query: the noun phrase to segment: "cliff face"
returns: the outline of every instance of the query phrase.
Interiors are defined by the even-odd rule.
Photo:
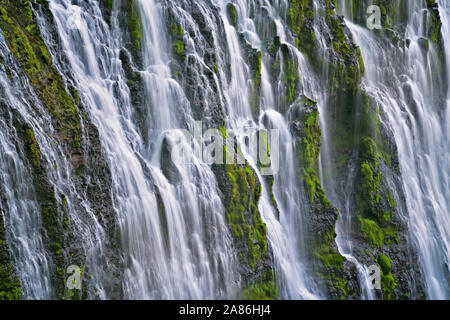
[[[380,268],[382,289],[374,291],[377,299],[426,298],[423,269],[414,262],[419,258],[408,227],[408,207],[399,160],[397,144],[385,107],[364,81],[367,62],[352,35],[353,28],[364,26],[369,2],[381,7],[383,30],[373,31],[385,55],[402,56],[410,42],[406,29],[411,16],[406,1],[374,1],[288,0],[270,8],[261,7],[258,1],[238,1],[216,4],[193,1],[163,1],[150,9],[138,0],[101,0],[91,4],[76,3],[79,21],[92,16],[90,31],[100,38],[87,37],[92,42],[111,36],[99,46],[97,60],[84,79],[80,79],[73,61],[81,60],[87,52],[68,52],[54,13],[69,10],[66,1],[54,1],[52,8],[47,0],[0,0],[0,25],[6,46],[0,57],[2,77],[9,87],[18,86],[24,108],[6,99],[0,100],[0,117],[15,134],[14,143],[20,159],[28,168],[31,176],[44,249],[52,289],[47,298],[117,299],[135,297],[131,292],[146,291],[139,297],[272,299],[300,297],[289,289],[282,248],[293,248],[308,278],[304,296],[337,299],[367,299],[364,268],[374,264]],[[194,120],[202,120],[204,128],[219,128],[224,139],[245,122],[273,128],[275,121],[268,109],[280,115],[292,141],[292,186],[273,175],[264,177],[248,157],[243,163],[215,164],[210,169],[200,165],[189,172],[170,161],[171,138],[160,138],[160,133],[175,128],[192,129]],[[0,299],[22,299],[20,279],[13,262],[12,235],[8,235],[12,199],[6,196],[7,185],[0,182]],[[162,281],[158,273],[169,272],[160,266],[177,265],[178,260],[198,263],[190,269],[194,279],[212,279],[185,295],[170,274],[160,288],[141,288],[133,279]],[[425,56],[431,50],[443,62],[444,48],[437,2],[428,0],[421,5],[427,17],[421,45]],[[82,266],[82,290],[67,290],[67,266]],[[300,217],[301,223],[292,227],[300,239],[291,246],[275,242],[292,235],[269,233],[284,232],[283,225]],[[107,94],[90,95],[81,91],[83,81],[92,81],[97,76],[106,80],[97,86],[109,88]],[[113,167],[123,155],[119,135],[131,150],[126,158],[131,168],[137,163],[139,168],[131,172]],[[158,217],[157,233],[143,217],[141,226],[129,217],[135,215]],[[113,132],[98,118],[118,117],[122,126]],[[185,244],[173,230],[185,230],[187,239],[182,258],[174,255],[175,248]],[[164,85],[151,87],[159,67],[164,69]],[[83,44],[87,35],[72,29],[67,34]],[[148,20],[148,11],[155,10],[161,15],[161,24]],[[117,116],[102,102],[107,101],[119,110]],[[145,243],[135,244],[142,229]],[[165,127],[165,112],[169,109],[170,125]],[[297,204],[296,210],[286,210],[289,202]],[[212,180],[208,193],[201,184]],[[289,166],[283,162],[285,155],[281,155],[281,171]],[[222,219],[227,224],[226,232],[220,229]],[[142,184],[135,176],[139,173],[146,182]],[[146,254],[160,255],[152,261]],[[244,146],[234,145],[236,154]],[[399,95],[408,95],[406,86]],[[233,267],[225,263],[231,256]],[[143,193],[144,185],[152,195]],[[189,209],[199,215],[190,217]],[[137,188],[127,193],[130,185]]]
[[[67,159],[77,192],[89,202],[107,234],[109,245],[116,248],[105,255],[119,256],[120,241],[117,240],[117,221],[112,214],[112,201],[109,194],[111,182],[110,174],[102,155],[97,131],[86,117],[77,91],[60,67],[64,62],[51,55],[44,42],[39,27],[38,14],[45,20],[45,26],[49,27],[47,35],[55,36],[56,31],[47,1],[3,1],[0,5],[1,14],[0,23],[5,41],[10,51],[3,52],[2,63],[13,83],[28,83],[21,87],[31,109],[51,118],[49,133],[54,135],[57,155]],[[76,206],[68,190],[62,190],[52,176],[52,161],[59,161],[41,150],[32,127],[23,114],[13,107],[5,106],[2,112],[17,132],[18,147],[24,154],[25,162],[30,166],[36,199],[40,209],[43,239],[50,259],[51,284],[54,290],[51,298],[59,299],[73,295],[81,297],[81,291],[69,293],[66,288],[66,268],[70,265],[84,266],[86,257],[80,244],[80,235],[69,214],[69,206]],[[18,63],[5,63],[6,59],[14,60]],[[11,263],[3,266],[11,268]]]

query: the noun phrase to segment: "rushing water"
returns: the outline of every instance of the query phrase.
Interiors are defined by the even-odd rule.
[[[51,5],[63,43],[76,79],[93,120],[99,129],[102,144],[112,172],[114,198],[121,223],[126,261],[124,285],[124,297],[135,299],[213,298],[228,294],[236,281],[233,261],[235,257],[231,249],[229,233],[224,219],[224,212],[212,170],[199,159],[195,159],[191,165],[177,165],[177,182],[172,184],[162,172],[160,153],[164,143],[170,143],[177,139],[176,129],[194,126],[189,104],[179,84],[171,78],[168,52],[160,21],[162,14],[161,5],[153,1],[139,1],[138,6],[143,22],[143,44],[144,68],[140,72],[144,80],[146,93],[149,100],[145,112],[150,115],[153,130],[144,133],[154,140],[148,150],[131,119],[130,94],[126,88],[125,77],[118,58],[120,47],[120,30],[110,30],[104,22],[92,15],[99,10],[95,3],[84,4],[83,8],[71,6],[69,1],[53,1]],[[77,29],[68,29],[65,21],[73,15],[73,10],[78,12]],[[164,209],[164,219],[158,214],[160,204]],[[105,59],[97,59],[107,48]],[[113,28],[117,28],[117,21],[113,16]]]
[[[7,234],[12,251],[13,260],[22,284],[23,295],[31,299],[44,299],[49,297],[51,293],[51,288],[49,284],[49,273],[48,258],[45,252],[40,231],[41,222],[40,209],[34,195],[33,185],[30,172],[23,160],[23,153],[14,142],[18,139],[17,134],[12,126],[12,110],[18,110],[24,114],[29,113],[28,106],[23,104],[20,93],[14,86],[19,85],[20,81],[16,74],[9,79],[3,67],[0,71],[0,90],[1,94],[0,103],[2,107],[2,118],[0,122],[0,190],[4,198],[0,203],[0,214],[4,214],[5,229],[10,231]],[[3,60],[6,60],[8,51],[4,38],[0,35],[0,46]],[[4,106],[11,106],[11,108],[4,108]]]
[[[227,1],[189,1],[189,7],[166,0],[136,0],[135,4],[142,21],[141,47],[142,63],[133,65],[143,82],[143,102],[137,114],[122,61],[125,45],[119,10],[126,0],[114,0],[109,24],[104,20],[98,1],[50,0],[50,6],[62,51],[58,53],[50,41],[48,21],[40,17],[39,23],[56,67],[77,89],[89,118],[98,130],[103,153],[112,177],[111,197],[120,226],[124,269],[121,297],[132,299],[197,299],[234,298],[240,287],[241,280],[218,184],[211,168],[202,158],[200,141],[186,141],[183,130],[194,132],[214,125],[214,100],[223,110],[228,130],[245,135],[249,129],[278,130],[280,166],[273,183],[274,206],[270,189],[256,159],[241,138],[241,146],[244,156],[261,181],[262,189],[258,208],[265,223],[275,266],[280,299],[317,299],[326,298],[308,272],[307,254],[303,230],[307,209],[303,188],[296,172],[299,161],[296,143],[289,126],[289,111],[283,111],[283,70],[275,82],[270,75],[270,57],[264,46],[277,35],[297,62],[302,94],[317,101],[321,113],[325,114],[329,96],[322,83],[292,42],[286,23],[288,0],[236,0],[237,25],[228,20]],[[362,52],[366,67],[363,88],[379,102],[393,129],[398,148],[408,209],[404,218],[409,221],[412,236],[419,251],[430,298],[449,299],[449,258],[450,162],[450,87],[445,89],[446,101],[429,98],[442,96],[442,86],[429,85],[444,80],[432,75],[440,68],[434,46],[425,56],[420,45],[424,21],[421,4],[409,6],[406,35],[411,41],[409,48],[399,54],[370,31],[352,23],[349,13],[346,22]],[[30,172],[24,160],[23,150],[13,142],[19,138],[8,120],[10,109],[2,112],[0,120],[0,190],[7,200],[0,201],[0,213],[4,213],[14,265],[17,269],[26,299],[42,299],[55,297],[50,282],[51,267],[40,232],[42,222]],[[49,116],[37,101],[32,109],[17,89],[25,86],[25,92],[34,97],[33,90],[16,76],[11,79],[0,69],[1,103],[17,111],[36,134],[49,180],[60,204],[65,196],[74,233],[86,258],[90,284],[95,290],[95,298],[108,299],[110,277],[105,267],[110,263],[105,255],[105,231],[92,211],[86,196],[78,191],[62,148],[54,140]],[[363,299],[374,299],[373,291],[367,289],[366,269],[354,256],[351,234],[351,195],[342,196],[333,181],[327,181],[327,196],[341,211],[336,240],[340,253],[356,265],[359,272]],[[191,89],[174,70],[175,55],[165,20],[173,14],[185,31],[183,38],[188,54],[180,72],[189,72],[201,88]],[[255,114],[249,99],[253,89],[251,67],[246,58],[249,47],[262,53],[260,112]],[[450,5],[442,0],[440,9],[448,71],[450,75]],[[167,150],[181,143],[190,156],[190,163],[177,163],[167,168]],[[323,116],[321,122],[324,143],[321,158],[322,173],[329,175],[329,133]],[[204,56],[213,49],[220,70],[212,75]],[[411,96],[396,91],[397,86],[409,86]],[[3,60],[8,61],[2,52],[8,52],[4,39],[0,37]],[[326,37],[316,30],[319,43],[325,45]],[[203,40],[206,28],[210,33],[209,44]],[[58,58],[61,54],[69,64],[63,66]],[[204,119],[198,119],[200,104]],[[196,95],[196,104],[188,99]],[[198,125],[198,120],[205,120],[202,127]],[[344,8],[341,12],[351,12],[351,8]]]
[[[279,134],[279,145],[280,162],[284,165],[275,176],[273,191],[280,215],[279,220],[270,199],[269,191],[264,183],[262,187],[262,197],[259,204],[259,209],[268,230],[268,238],[271,244],[276,264],[281,297],[287,299],[319,299],[320,294],[305,269],[305,260],[302,233],[302,216],[305,212],[302,201],[300,185],[296,178],[295,169],[297,161],[294,140],[288,127],[288,119],[276,110],[281,106],[275,102],[274,95],[281,81],[271,84],[268,72],[269,67],[265,63],[264,52],[262,62],[262,77],[261,116],[256,119],[258,123],[252,125],[262,129],[275,129]],[[250,90],[245,71],[249,69],[236,47],[239,46],[238,32],[244,33],[248,42],[256,49],[262,50],[263,39],[270,37],[270,32],[258,31],[258,21],[252,20],[249,16],[251,6],[256,4],[252,1],[239,1],[237,5],[239,18],[237,29],[230,24],[226,15],[224,3],[222,9],[227,37],[228,49],[236,52],[231,64],[232,74],[231,82],[225,92],[231,110],[228,122],[234,131],[239,132],[247,126],[252,113],[248,97]],[[266,0],[264,4],[270,20],[275,22],[277,35],[282,39],[286,39],[282,18],[288,3],[284,1],[275,1],[272,5]],[[256,160],[246,155],[247,159],[257,171]],[[297,50],[293,49],[298,55],[301,60],[301,55]],[[265,181],[259,172],[260,181]]]
[[[411,42],[404,49],[400,49],[384,41],[374,33],[363,27],[353,24],[350,19],[346,21],[352,33],[355,43],[360,46],[366,67],[363,83],[364,89],[374,98],[387,116],[390,126],[392,126],[397,147],[406,197],[407,209],[406,218],[409,222],[410,231],[421,258],[419,262],[424,272],[428,297],[432,299],[448,299],[450,294],[449,277],[449,209],[449,184],[450,180],[449,151],[450,143],[448,131],[449,117],[448,98],[441,99],[449,94],[448,88],[441,85],[447,80],[439,75],[442,65],[435,47],[431,45],[425,54],[422,43],[427,24],[427,11],[424,11],[422,1],[410,1],[408,5],[408,22],[404,36]],[[449,49],[449,5],[447,1],[440,1],[440,13],[443,24],[443,35],[448,69]]]

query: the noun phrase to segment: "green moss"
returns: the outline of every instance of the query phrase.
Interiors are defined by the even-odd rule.
[[[61,250],[64,239],[64,229],[59,223],[58,212],[56,203],[56,199],[55,202],[51,204],[44,205],[42,208],[42,214],[43,224],[47,232],[47,235],[50,241],[50,250],[56,255],[60,255],[57,253]]]
[[[391,271],[391,266],[392,260],[381,252],[378,258],[378,262],[383,273],[386,274],[390,273]]]
[[[327,209],[331,203],[326,199],[325,194],[320,182],[319,176],[318,161],[320,152],[321,140],[321,131],[319,125],[319,116],[317,108],[313,108],[310,113],[304,113],[301,120],[303,123],[303,130],[301,139],[298,141],[297,146],[298,151],[303,170],[301,177],[304,182],[308,196],[311,202],[317,201],[322,204]],[[311,106],[315,105],[315,102],[306,98],[305,103]]]
[[[381,155],[374,140],[369,137],[364,137],[361,139],[360,150],[360,161],[361,159],[360,169],[358,177],[358,188],[355,199],[357,207],[358,213],[363,216],[376,219],[380,222],[387,217],[386,212],[382,209],[384,201],[380,190],[380,186],[382,178],[382,173],[378,169]],[[385,197],[387,203],[391,200],[388,193]]]
[[[428,29],[427,27],[428,39],[436,46],[438,54],[443,60],[445,52],[444,44],[441,31],[442,27],[442,23],[438,7],[438,3],[434,0],[427,0],[427,6],[429,10],[429,14],[427,23]]]
[[[257,206],[261,191],[260,186],[256,186],[256,175],[248,165],[243,166],[235,165],[225,165],[227,177],[231,185],[231,195],[229,201],[227,201],[226,215],[228,224],[230,228],[232,236],[237,239],[245,242],[248,250],[248,263],[253,269],[260,259],[267,254],[268,249],[266,235],[266,226],[262,221]]]
[[[313,249],[313,253],[317,258],[321,260],[324,266],[328,268],[333,268],[336,270],[342,270],[343,264],[346,259],[335,250],[331,248],[331,242],[334,241],[334,230],[325,234],[322,238],[320,243]]]
[[[365,70],[365,66],[362,55],[361,50],[359,47],[356,50],[356,52],[358,57],[358,61],[361,74],[362,75],[364,74]]]
[[[315,36],[313,31],[306,26],[310,25],[314,18],[313,5],[313,0],[289,0],[289,8],[287,14],[287,21],[288,25],[295,35],[296,37],[295,41],[296,45],[307,57],[313,63],[316,61],[317,45]]]
[[[337,220],[337,209],[331,208],[329,200],[326,197],[319,178],[319,158],[321,142],[321,131],[319,125],[319,115],[316,102],[304,97],[302,103],[305,107],[299,119],[301,129],[297,134],[297,150],[299,155],[300,165],[300,177],[304,184],[307,195],[311,205],[311,209],[309,215],[311,219],[323,215],[335,216]],[[326,230],[308,235],[310,239],[308,244],[309,248],[308,252],[313,262],[313,266],[317,275],[325,282],[330,292],[334,298],[346,299],[349,295],[351,291],[345,275],[343,265],[346,259],[336,250],[333,244],[336,236],[335,231],[335,227],[336,219],[327,228]]]
[[[391,265],[393,261],[388,257],[381,252],[378,257],[378,263],[380,267],[381,271],[381,282],[383,294],[383,299],[389,300],[394,298],[394,291],[397,286],[397,281],[393,275],[391,271]]]
[[[6,233],[4,227],[3,216],[0,210],[0,300],[19,300],[22,298],[20,282],[14,274],[13,268],[11,264],[8,243],[7,245],[6,238]]]
[[[178,55],[182,55],[184,51],[184,44],[183,42],[179,40],[175,40],[174,45],[175,51]]]
[[[384,297],[384,299],[388,300],[393,299],[394,295],[394,291],[397,286],[397,281],[392,274],[382,275],[381,285],[382,283],[382,289]]]
[[[340,300],[345,300],[349,296],[350,290],[349,286],[348,285],[348,281],[342,278],[334,278],[334,279],[329,281],[329,286],[333,287],[340,292],[341,292],[341,295],[339,297]]]
[[[104,3],[105,1],[105,5],[108,10],[112,10],[113,8],[113,6],[114,0],[103,0]]]
[[[388,245],[391,244],[399,244],[400,242],[399,238],[397,236],[397,231],[395,226],[391,225],[388,226],[383,228],[384,238],[384,244]]]
[[[70,228],[70,222],[69,217],[67,214],[67,203],[64,197],[61,200],[61,205],[59,205],[55,196],[49,185],[49,190],[46,190],[46,194],[44,199],[40,199],[40,202],[44,203],[41,208],[42,224],[45,231],[45,243],[51,256],[55,270],[52,276],[53,287],[58,298],[63,298],[65,294],[65,273],[64,269],[67,264],[65,258],[65,254],[68,250],[66,244],[66,237],[69,236]]]
[[[366,240],[369,245],[375,248],[381,248],[383,244],[384,239],[384,235],[383,231],[378,225],[375,221],[372,220],[359,217],[359,221],[361,230],[364,235]]]
[[[390,208],[392,209],[396,207],[396,202],[393,196],[392,190],[389,189],[387,197],[387,200]]]
[[[275,36],[273,39],[273,44],[267,49],[269,53],[272,57],[276,57],[275,56],[280,48],[281,44],[281,40],[279,36]]]
[[[396,227],[392,222],[393,215],[396,205],[391,188],[384,195],[381,190],[381,184],[383,176],[379,169],[380,161],[385,159],[383,153],[379,151],[376,143],[371,137],[362,137],[360,147],[360,169],[357,180],[358,186],[355,195],[355,202],[362,232],[370,245],[375,248],[381,248],[383,244],[387,245],[399,242],[396,232]]]
[[[237,13],[236,8],[233,3],[229,3],[226,8],[227,10],[227,12],[228,18],[231,24],[236,28],[237,28]]]
[[[32,130],[28,128],[25,131],[26,140],[25,141],[25,150],[26,148],[27,158],[31,160],[30,161],[34,168],[40,168],[41,164],[40,162],[41,160],[41,153],[34,134]]]
[[[99,0],[100,8],[102,9],[104,21],[105,20],[109,25],[111,21],[112,9],[113,11],[114,0]]]
[[[214,61],[213,65],[215,73],[218,74],[219,74],[219,68],[217,62],[216,56],[214,56]]]
[[[219,130],[222,135],[223,139],[226,139],[227,137],[227,135],[226,128],[223,126],[219,128]]]
[[[50,113],[59,137],[70,147],[72,153],[81,153],[81,132],[80,117],[72,96],[67,93],[64,83],[60,75],[51,63],[50,55],[42,39],[31,10],[30,2],[26,0],[16,1],[12,1],[0,0],[0,27],[2,30],[7,44],[10,49],[25,72],[29,80],[39,97]]]
[[[173,22],[170,26],[171,36],[172,34],[173,40],[173,49],[176,55],[183,60],[185,59],[185,46],[183,38],[184,32],[184,31],[181,25],[175,22]]]
[[[281,80],[285,89],[284,96],[284,104],[281,111],[286,112],[289,106],[295,99],[298,95],[298,93],[300,82],[300,78],[298,68],[298,63],[296,59],[289,51],[288,47],[285,44],[281,45],[282,59],[283,63],[282,64],[282,76]]]
[[[182,36],[184,35],[184,31],[181,25],[177,23],[173,22],[170,27],[172,35],[177,36],[183,37]]]
[[[276,300],[278,296],[277,287],[275,281],[271,280],[273,281],[269,281],[258,283],[242,291],[240,299],[244,300]]]
[[[128,26],[130,34],[131,39],[135,49],[139,50],[141,46],[141,38],[142,24],[141,19],[138,8],[137,7],[136,0],[127,0],[126,5],[127,3],[128,21]]]
[[[40,64],[32,47],[26,35],[19,26],[12,21],[9,16],[9,12],[3,7],[0,7],[0,26],[2,30],[7,41],[11,51],[15,54],[19,62],[27,73],[32,74],[40,72],[41,68]],[[28,33],[31,29],[27,29]]]
[[[296,39],[296,45],[303,53],[319,76],[326,75],[322,80],[327,82],[330,97],[327,109],[330,137],[331,155],[337,168],[331,173],[335,176],[342,174],[353,152],[356,119],[355,118],[358,113],[356,109],[356,98],[360,88],[361,75],[364,71],[364,64],[360,53],[346,36],[343,24],[334,11],[335,1],[325,0],[318,6],[314,7],[313,0],[290,0],[287,18],[288,24]],[[314,27],[317,19],[325,22],[329,26],[333,52],[323,50],[314,35]],[[313,187],[314,181],[308,180],[309,185]]]
[[[260,109],[261,84],[262,60],[262,56],[261,52],[253,49],[248,53],[249,64],[252,80],[251,84],[250,101],[250,105],[252,109],[253,113],[256,117],[259,115]]]
[[[226,195],[225,201],[226,205],[225,212],[229,228],[233,237],[237,241],[245,245],[246,263],[254,270],[263,258],[267,257],[268,252],[267,235],[266,226],[262,220],[258,208],[258,202],[261,195],[261,188],[257,176],[248,164],[243,165],[233,164],[224,164],[227,189],[229,190]],[[224,146],[224,155],[229,154],[227,159],[232,159],[231,152]],[[219,129],[226,140],[226,131],[224,127]]]
[[[13,272],[12,271],[12,266],[9,264],[4,264],[0,263],[0,300],[21,300],[22,296],[21,287],[18,279],[12,276]]]

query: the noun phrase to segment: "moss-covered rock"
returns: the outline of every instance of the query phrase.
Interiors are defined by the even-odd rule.
[[[66,264],[65,258],[67,243],[66,239],[69,231],[68,228],[69,219],[67,209],[63,206],[64,201],[58,202],[56,191],[50,182],[45,171],[44,163],[41,159],[41,152],[32,129],[16,121],[15,126],[19,137],[22,141],[26,158],[30,162],[32,170],[34,185],[36,192],[36,199],[41,206],[41,212],[44,242],[53,263],[52,282],[58,297],[62,297],[65,289],[64,278],[56,271],[60,269],[63,270]]]
[[[14,1],[6,0],[0,2],[0,28],[11,51],[16,58],[42,102],[48,110],[51,116],[59,137],[64,144],[68,147],[69,151],[73,158],[73,164],[76,170],[81,164],[77,161],[75,161],[82,152],[82,134],[81,130],[80,117],[76,103],[76,90],[69,94],[61,76],[52,64],[50,54],[42,38],[33,13],[29,0]]]
[[[295,35],[296,36],[295,41],[296,46],[305,54],[310,61],[315,61],[315,56],[318,51],[316,37],[312,28],[314,17],[313,4],[313,0],[289,0],[289,7],[287,15],[287,22],[290,28]]]
[[[231,3],[228,3],[226,9],[227,9],[227,13],[229,21],[236,29],[237,27],[237,11],[235,5]]]
[[[19,281],[17,277],[14,272],[13,268],[11,264],[10,253],[8,245],[6,241],[6,235],[4,226],[4,222],[3,213],[0,208],[0,300],[20,300],[22,297],[21,286]]]
[[[176,57],[182,61],[184,61],[186,57],[184,39],[183,40],[184,31],[181,25],[175,22],[174,22],[170,25],[170,29],[173,40],[173,50]]]
[[[241,293],[240,299],[245,300],[274,300],[278,299],[278,294],[276,282],[274,280],[274,275],[271,273],[267,273],[264,277],[263,281],[252,285],[244,289]]]
[[[102,9],[105,20],[107,23],[111,23],[111,17],[113,9],[114,1],[115,0],[99,0],[99,2],[101,9]]]
[[[345,21],[335,13],[333,1],[325,0],[316,1],[314,8],[311,1],[291,0],[288,15],[288,24],[296,39],[296,45],[305,55],[318,75],[327,83],[330,95],[325,107],[329,149],[333,179],[345,182],[345,185],[354,185],[353,194],[354,203],[347,209],[355,214],[354,221],[355,245],[365,249],[357,258],[368,266],[375,263],[374,259],[380,251],[390,255],[393,260],[391,273],[384,280],[391,294],[384,294],[384,298],[398,298],[411,293],[412,288],[404,277],[400,280],[398,266],[407,261],[409,254],[414,254],[405,249],[408,240],[399,217],[400,204],[396,200],[402,193],[399,177],[398,161],[395,148],[388,130],[378,121],[382,115],[376,103],[361,90],[361,77],[364,71],[364,62],[359,48],[353,44],[350,33],[345,25]],[[309,198],[321,214],[327,212],[326,202],[321,204],[322,192],[318,185],[316,164],[309,159],[315,159],[321,142],[317,139],[318,131],[308,129],[308,121],[314,124],[315,112],[307,112],[300,131],[302,139],[297,142],[300,157],[306,165],[301,172]],[[311,250],[324,266],[340,260],[333,255],[323,256],[317,248],[327,253],[327,245],[320,246],[327,239],[333,239],[333,233],[323,229],[321,235],[325,235]],[[392,25],[393,21],[402,21],[407,10],[398,10],[390,12],[386,7],[382,11],[383,17],[390,15],[392,19],[384,19],[385,27]],[[357,11],[366,9],[366,1],[353,1],[354,16],[365,17],[366,13],[362,15]],[[321,35],[327,42],[326,47],[318,43],[313,31],[325,33]],[[400,8],[397,1],[392,1],[388,8]],[[346,288],[341,280],[337,279],[335,283],[337,287]],[[347,168],[356,168],[356,175],[349,175]],[[328,230],[335,230],[329,222]],[[386,0],[377,2],[388,5]],[[349,281],[347,287],[352,287],[353,283]],[[330,218],[325,221],[336,221]]]
[[[335,241],[335,227],[339,213],[337,209],[332,207],[326,197],[319,178],[319,158],[321,142],[321,132],[318,119],[319,115],[317,105],[314,101],[304,97],[299,110],[292,114],[294,120],[291,126],[296,138],[300,164],[299,177],[303,183],[309,203],[309,212],[307,216],[307,226],[306,231],[308,242],[308,254],[312,264],[312,271],[317,275],[316,280],[324,286],[332,299],[348,299],[356,297],[358,290],[355,279],[352,279],[348,270],[352,268],[338,251]]]
[[[89,202],[91,212],[95,214],[106,233],[104,254],[106,259],[115,260],[110,264],[111,284],[111,297],[121,297],[121,271],[114,267],[120,264],[118,248],[122,245],[116,236],[119,228],[110,193],[111,187],[111,176],[102,152],[98,131],[81,110],[83,106],[77,91],[70,85],[66,87],[64,67],[61,75],[53,64],[62,61],[54,61],[43,41],[33,9],[40,14],[41,21],[49,32],[46,35],[51,43],[57,43],[54,21],[47,0],[26,1],[22,0],[18,1],[0,0],[0,27],[5,39],[21,70],[13,71],[27,77],[42,104],[48,111],[57,135],[52,142],[59,147],[54,151],[63,150],[62,157],[68,157],[71,161],[73,169],[72,181],[79,194],[84,196],[83,201]],[[66,278],[65,270],[68,265],[83,265],[85,261],[83,249],[80,245],[79,235],[74,232],[76,228],[70,219],[68,200],[63,194],[66,190],[58,190],[49,179],[48,168],[57,165],[48,163],[47,154],[41,150],[34,130],[18,112],[11,112],[11,118],[18,137],[17,141],[18,149],[23,151],[23,156],[28,162],[32,173],[36,200],[41,207],[42,229],[44,244],[48,252],[52,287],[54,294],[53,298],[79,298],[87,294],[84,285],[82,292],[68,292],[65,283]],[[29,101],[33,109],[35,101],[33,97]],[[71,207],[79,200],[71,199]],[[88,294],[95,296],[93,287]],[[83,117],[83,131],[81,127],[81,117]],[[83,271],[88,275],[90,270]]]
[[[251,80],[250,104],[254,117],[257,118],[260,112],[261,83],[262,79],[261,80],[262,73],[261,75],[262,69],[262,53],[259,51],[253,49],[249,52],[248,57],[250,69],[252,79]]]
[[[258,207],[258,203],[261,195],[261,184],[256,174],[247,163],[239,165],[236,159],[231,164],[215,165],[213,168],[217,177],[219,188],[224,193],[225,214],[238,255],[240,266],[239,265],[240,272],[243,276],[243,283],[245,290],[241,293],[245,297],[259,297],[263,295],[268,298],[274,298],[274,290],[267,290],[273,286],[274,277],[272,268],[271,259],[267,237],[266,225],[262,220]],[[224,155],[229,159],[233,159],[233,154],[239,151],[237,146],[233,153],[224,146]],[[223,127],[222,132],[225,138],[228,136]],[[231,162],[227,159],[227,163]]]
[[[312,203],[316,201],[322,204],[326,207],[330,205],[328,200],[325,197],[324,192],[319,179],[319,158],[321,143],[321,131],[319,125],[319,114],[316,102],[313,101],[305,97],[303,103],[303,110],[301,111],[301,115],[296,124],[297,147],[298,152],[301,163],[302,172],[301,177],[304,182],[306,191],[309,199]]]
[[[391,271],[391,265],[393,261],[387,256],[382,253],[380,253],[378,257],[378,264],[380,268],[381,274],[381,282],[382,286],[383,298],[387,300],[394,299],[395,295],[394,291],[397,286],[397,281],[393,275]]]
[[[126,0],[126,5],[128,16],[128,28],[130,33],[131,41],[137,51],[141,48],[142,26],[141,18],[138,10],[136,0]]]

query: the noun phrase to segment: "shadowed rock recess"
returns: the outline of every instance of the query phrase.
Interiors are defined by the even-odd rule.
[[[450,299],[450,161],[450,4],[445,0],[128,0],[0,0],[0,300],[45,299],[87,300],[92,299],[339,299]],[[213,152],[216,159],[224,155],[225,162],[210,164],[202,153],[211,141],[188,140],[184,132],[201,133],[216,128],[214,141],[225,142]],[[380,8],[380,28],[370,30],[365,22],[375,12],[367,11],[372,4]],[[267,175],[267,164],[250,151],[255,149],[280,166]],[[187,162],[174,161],[174,150],[181,146]],[[256,143],[249,135],[252,128],[259,129]],[[378,281],[370,272],[379,270]]]

